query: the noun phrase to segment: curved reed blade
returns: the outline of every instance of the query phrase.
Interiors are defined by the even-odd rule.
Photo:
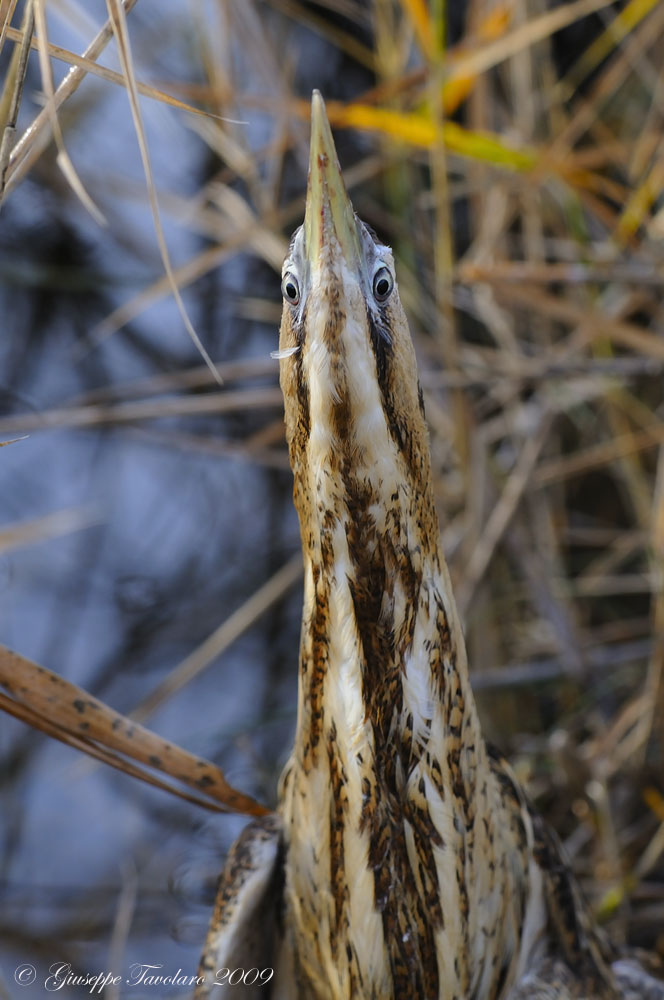
[[[222,772],[213,763],[194,755],[120,714],[76,685],[5,647],[0,645],[0,685],[8,694],[0,696],[0,708],[43,732],[135,777],[209,809],[259,816],[269,814],[267,808],[228,784]],[[194,797],[182,789],[157,777],[152,771],[160,772],[197,793]]]

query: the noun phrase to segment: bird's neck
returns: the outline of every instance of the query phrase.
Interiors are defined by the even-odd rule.
[[[404,478],[385,496],[383,470],[363,465],[357,453],[344,469],[343,455],[336,456],[334,475],[322,463],[306,496],[315,499],[315,509],[300,510],[305,564],[305,593],[302,633],[299,711],[297,743],[305,764],[308,756],[314,756],[332,725],[346,749],[362,745],[378,754],[384,747],[404,771],[403,779],[429,743],[432,733],[448,733],[451,746],[462,736],[468,742],[479,742],[479,728],[467,673],[465,649],[445,563],[439,548],[437,521],[429,484],[415,486]]]
[[[507,916],[495,942],[499,954],[513,954],[519,947],[513,919],[502,907],[522,904],[512,885],[525,877],[519,861],[493,863],[490,851],[500,858],[511,835],[500,805],[467,676],[465,649],[445,564],[440,551],[431,491],[399,487],[386,499],[375,494],[377,483],[370,470],[357,468],[343,476],[330,476],[321,465],[319,481],[305,495],[318,497],[315,509],[301,507],[305,576],[297,734],[284,789],[284,807],[289,826],[291,895],[306,912],[308,885],[329,886],[329,907],[309,901],[320,927],[320,940],[347,941],[350,956],[361,934],[375,942],[367,953],[383,956],[389,989],[377,971],[359,966],[362,978],[375,976],[376,995],[438,996],[444,963],[460,955],[446,982],[461,995],[471,995],[471,984],[497,983],[501,969],[470,943],[483,942],[482,922]],[[352,982],[355,958],[348,965]],[[329,962],[337,963],[333,946]]]
[[[514,837],[486,751],[468,678],[465,648],[439,540],[430,470],[427,434],[415,387],[402,420],[387,391],[361,375],[361,365],[346,366],[335,394],[321,392],[315,379],[331,381],[323,365],[311,365],[307,393],[287,395],[287,427],[305,564],[305,591],[301,643],[296,744],[281,788],[289,857],[287,892],[304,953],[322,982],[346,976],[338,995],[355,996],[354,982],[371,982],[376,996],[437,996],[444,981],[450,995],[470,995],[477,984],[500,983],[501,969],[483,950],[483,922],[501,924],[495,943],[500,956],[518,951],[518,921],[510,911],[521,906],[523,895],[513,884],[525,881],[521,856],[510,847]],[[303,944],[309,925],[318,927],[319,955]]]

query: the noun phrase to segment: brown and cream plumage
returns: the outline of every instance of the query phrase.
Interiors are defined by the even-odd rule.
[[[392,252],[355,216],[345,191],[321,96],[313,97],[310,169],[305,221],[292,240],[283,274],[284,303],[280,348],[286,427],[306,567],[295,746],[281,782],[279,817],[251,824],[233,848],[225,869],[202,968],[207,974],[221,965],[241,965],[247,948],[251,965],[275,966],[271,996],[296,1000],[350,1000],[354,998],[443,998],[447,1000],[563,1000],[574,997],[664,999],[664,985],[616,954],[596,930],[555,839],[531,809],[507,763],[485,746],[469,681],[464,642],[440,542],[432,488],[427,431],[413,348],[396,284]]]

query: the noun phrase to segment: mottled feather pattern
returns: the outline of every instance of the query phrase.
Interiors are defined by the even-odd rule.
[[[231,848],[221,875],[213,914],[198,970],[199,984],[195,992],[196,1000],[221,995],[222,988],[214,987],[217,971],[225,968],[256,967],[258,959],[263,962],[262,968],[273,965],[275,958],[274,949],[278,928],[283,878],[283,847],[282,824],[278,815],[270,815],[254,821],[247,826]],[[253,989],[245,987],[243,995],[265,996],[265,988],[258,982]],[[237,988],[227,987],[231,992]]]
[[[321,98],[314,95],[309,186],[304,226],[294,235],[284,267],[285,295],[279,354],[287,437],[305,566],[297,718],[294,748],[279,785],[279,850],[265,851],[265,829],[255,826],[226,862],[212,934],[228,946],[228,928],[262,905],[254,890],[262,864],[267,911],[274,914],[274,948],[253,957],[274,960],[273,1000],[664,1000],[664,986],[632,959],[621,957],[597,930],[556,839],[532,809],[507,762],[484,743],[469,679],[465,647],[439,537],[423,402],[412,343],[396,285],[391,251],[353,214],[341,178]],[[269,892],[281,888],[276,911]]]

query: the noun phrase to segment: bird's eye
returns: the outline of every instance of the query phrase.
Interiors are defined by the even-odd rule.
[[[387,300],[392,291],[394,284],[394,280],[391,273],[387,267],[383,266],[375,273],[373,281],[373,293],[377,301],[382,303]]]
[[[283,277],[281,286],[284,299],[291,305],[297,305],[300,300],[300,293],[299,284],[295,275],[291,272],[287,272]]]

